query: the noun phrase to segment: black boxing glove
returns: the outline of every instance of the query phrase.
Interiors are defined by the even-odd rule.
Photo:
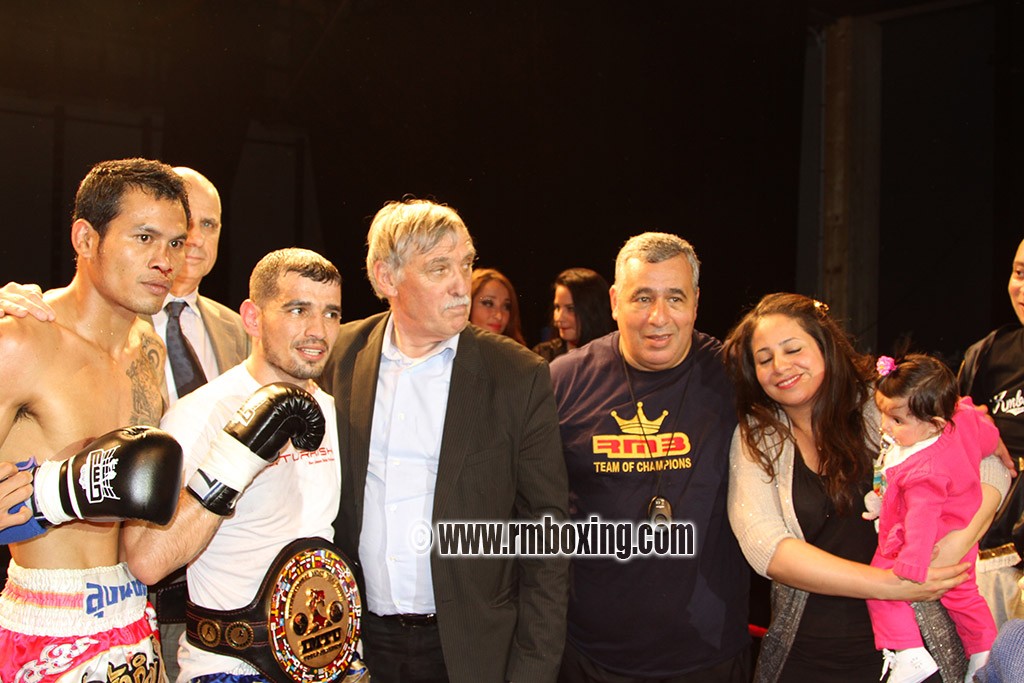
[[[312,450],[319,447],[325,432],[325,418],[315,399],[306,391],[293,385],[279,382],[262,387],[251,396],[210,444],[210,449],[197,471],[188,482],[187,489],[204,507],[218,515],[225,516],[231,514],[240,495],[251,482],[274,459],[290,439],[295,447],[302,450]]]
[[[34,518],[43,527],[62,524],[73,519],[84,519],[96,521],[118,521],[126,519],[137,519],[163,524],[169,522],[175,511],[182,478],[182,450],[177,441],[167,433],[154,427],[134,426],[112,431],[98,438],[66,461],[46,461],[35,469],[33,482],[34,492],[29,502],[34,512]]]

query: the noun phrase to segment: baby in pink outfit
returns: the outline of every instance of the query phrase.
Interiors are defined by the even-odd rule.
[[[997,449],[999,434],[991,420],[974,408],[969,398],[959,399],[954,376],[942,362],[928,356],[912,354],[897,362],[887,357],[879,358],[875,400],[881,414],[883,450],[879,460],[881,475],[881,506],[878,525],[879,543],[871,565],[887,569],[907,580],[924,583],[935,543],[951,531],[966,528],[982,502],[978,463]],[[878,649],[886,650],[886,667],[892,669],[889,683],[918,683],[936,671],[937,666],[925,648],[911,607],[907,602],[867,600]],[[971,681],[975,670],[985,663],[997,630],[988,607],[979,593],[972,569],[970,579],[947,592],[940,600],[951,616],[970,661],[967,681]],[[976,544],[963,560],[973,565],[978,553]]]

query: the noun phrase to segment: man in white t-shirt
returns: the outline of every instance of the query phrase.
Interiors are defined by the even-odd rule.
[[[242,321],[252,340],[252,351],[245,361],[183,398],[164,416],[161,426],[181,442],[185,456],[182,482],[190,482],[181,492],[177,511],[169,526],[137,524],[125,530],[124,543],[130,567],[149,585],[175,568],[186,563],[190,600],[202,608],[234,611],[251,603],[276,556],[288,543],[303,537],[333,538],[332,522],[339,504],[340,480],[334,400],[315,384],[339,330],[341,294],[338,269],[317,253],[301,249],[284,249],[270,253],[257,264],[250,279],[250,297],[241,306]],[[297,386],[312,395],[326,419],[325,435],[319,447],[301,451],[289,441],[263,470],[256,472],[248,485],[227,481],[227,475],[240,468],[234,463],[224,470],[223,482],[238,495],[218,515],[201,489],[215,466],[218,436],[246,400],[265,385],[276,382]],[[178,654],[181,671],[177,681],[202,680],[258,681],[268,678],[242,659],[215,654],[183,636]]]

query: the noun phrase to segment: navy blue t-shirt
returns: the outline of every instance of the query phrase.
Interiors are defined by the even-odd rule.
[[[678,367],[654,373],[624,368],[617,331],[553,361],[551,369],[570,486],[570,514],[573,519],[589,520],[592,514],[609,521],[646,521],[649,502],[657,492],[671,503],[673,521],[689,521],[694,532],[693,555],[636,557],[626,560],[575,557],[572,564],[567,638],[580,652],[610,671],[639,676],[664,677],[705,669],[735,656],[750,643],[747,629],[749,570],[729,525],[726,511],[730,442],[736,423],[733,393],[720,358],[720,342],[695,331],[690,352]]]

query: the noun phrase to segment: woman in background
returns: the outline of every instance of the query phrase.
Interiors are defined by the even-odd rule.
[[[555,279],[552,323],[559,336],[535,346],[533,351],[549,361],[614,330],[615,324],[612,317],[608,283],[601,275],[592,270],[584,268],[571,268],[560,273]]]
[[[518,298],[512,285],[508,278],[494,268],[474,269],[472,278],[470,323],[500,335],[507,336],[525,346],[525,340],[522,334]]]

